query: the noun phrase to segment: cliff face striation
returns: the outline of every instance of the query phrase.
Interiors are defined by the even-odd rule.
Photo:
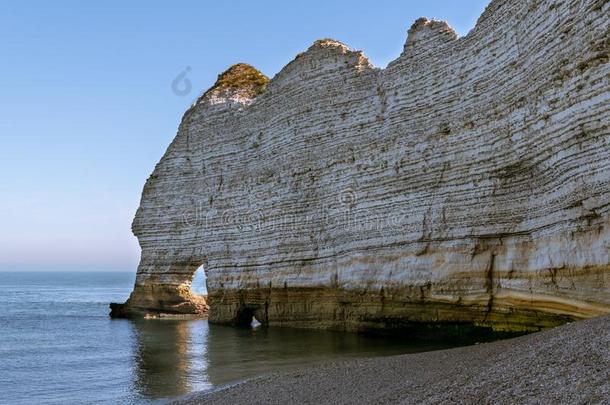
[[[610,3],[602,0],[493,0],[469,35],[459,39],[447,23],[420,19],[410,28],[403,53],[385,69],[374,68],[364,55],[334,40],[319,40],[269,80],[249,65],[232,66],[184,115],[176,137],[146,183],[132,228],[143,250],[133,294],[125,304],[113,306],[114,315],[205,314],[207,301],[190,293],[192,274],[202,264],[206,272],[210,322],[247,323],[253,315],[263,324],[358,330],[444,323],[475,325],[502,330],[532,330],[610,312]]]

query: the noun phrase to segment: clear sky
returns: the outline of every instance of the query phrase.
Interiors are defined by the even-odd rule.
[[[270,77],[317,39],[331,37],[363,51],[376,66],[383,67],[400,54],[409,26],[420,16],[446,20],[461,36],[471,30],[489,0],[335,1],[312,0],[304,2],[274,1],[10,1],[0,2],[0,270],[134,270],[139,258],[139,248],[130,228],[144,182],[174,136],[182,114],[198,94],[212,85],[217,75],[235,62],[248,62]],[[193,91],[181,97],[172,92],[171,82],[187,68]]]

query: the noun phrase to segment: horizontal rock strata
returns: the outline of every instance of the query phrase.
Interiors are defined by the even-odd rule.
[[[173,312],[199,314],[203,307],[189,292],[193,271],[203,264],[206,272],[211,322],[246,323],[253,315],[264,324],[358,330],[393,328],[416,323],[458,323],[508,330],[532,330],[610,312],[610,39],[610,2],[594,0],[493,0],[469,35],[459,39],[447,23],[420,19],[410,28],[403,53],[384,69],[374,68],[364,55],[332,40],[319,40],[269,80],[247,64],[232,68],[186,112],[173,142],[146,183],[132,229],[143,248],[135,288],[127,304],[114,309],[124,315]]]

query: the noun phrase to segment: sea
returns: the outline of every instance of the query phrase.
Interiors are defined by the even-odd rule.
[[[267,327],[255,324],[244,328],[208,324],[207,320],[137,320],[111,319],[108,315],[110,302],[123,302],[129,295],[135,279],[135,272],[4,272],[0,273],[0,404],[162,404],[177,398],[231,384],[268,373],[312,365],[331,360],[402,354],[446,348],[449,344],[410,342],[406,339],[336,332]]]

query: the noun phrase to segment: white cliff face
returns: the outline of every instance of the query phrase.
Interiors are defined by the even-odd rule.
[[[238,322],[253,314],[263,323],[307,327],[328,327],[355,330],[392,327],[409,322],[457,322],[515,330],[533,329],[610,312],[610,18],[610,2],[591,0],[493,0],[471,33],[460,40],[446,23],[421,19],[411,27],[402,55],[385,69],[374,68],[363,54],[332,40],[318,41],[278,73],[268,84],[237,73],[238,85],[209,90],[184,116],[178,134],[146,183],[133,227],[143,249],[134,293],[122,311],[127,314],[160,313],[202,313],[203,307],[188,294],[193,272],[203,263],[207,274],[211,321]]]

